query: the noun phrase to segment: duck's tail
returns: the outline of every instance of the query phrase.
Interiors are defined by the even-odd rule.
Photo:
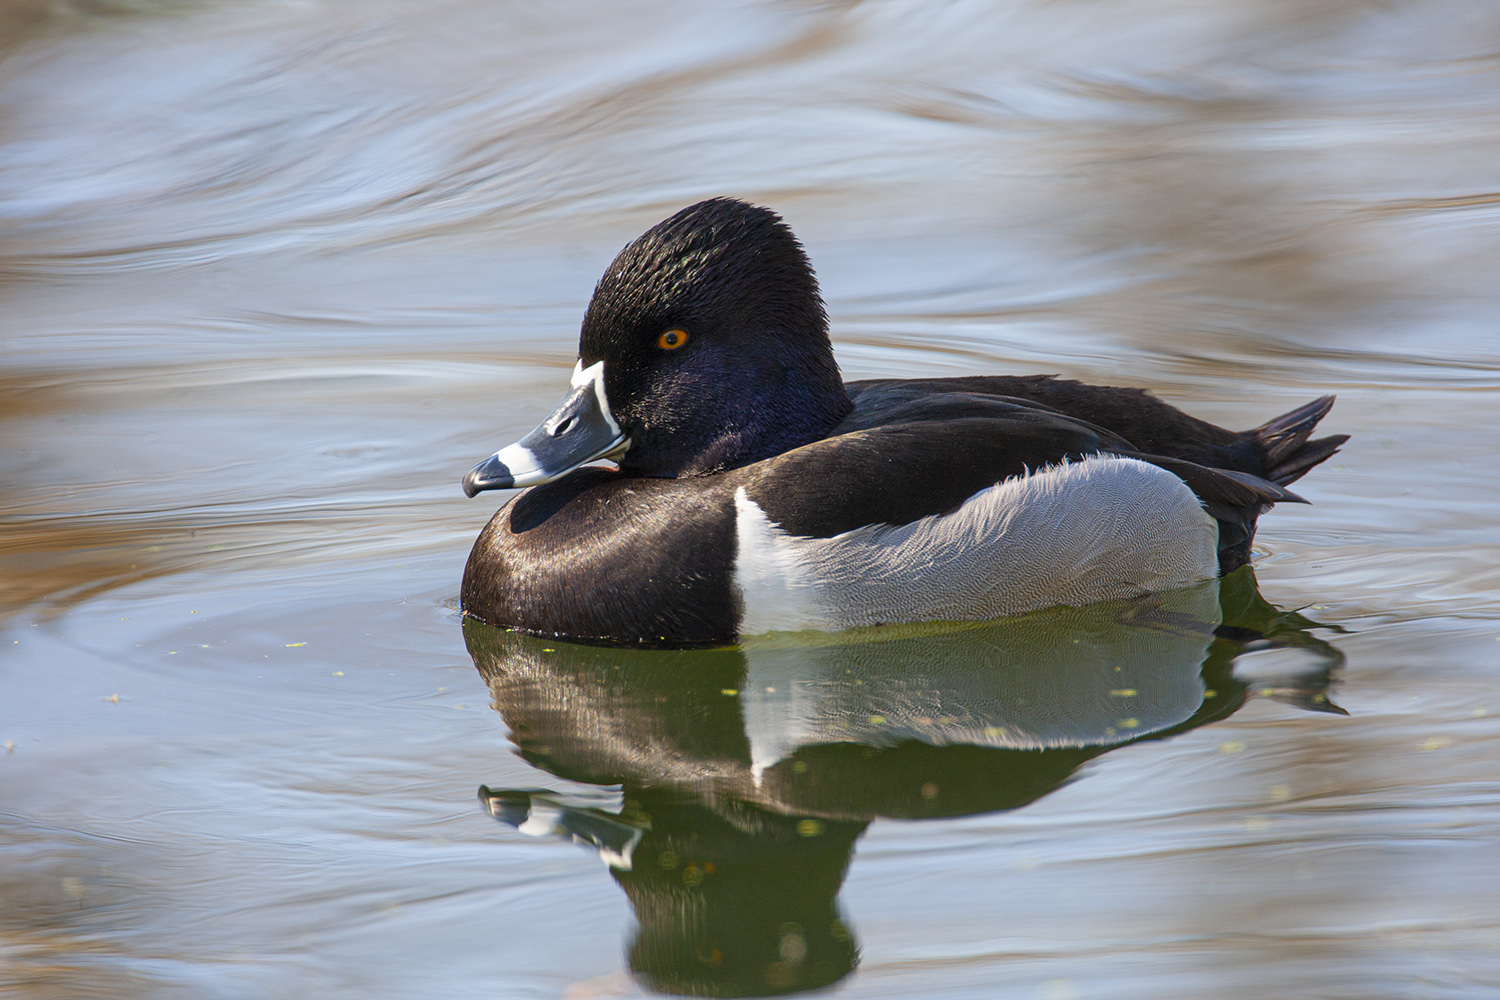
[[[1266,468],[1265,478],[1282,486],[1288,485],[1337,452],[1350,436],[1341,434],[1311,440],[1307,440],[1317,424],[1332,408],[1336,396],[1326,395],[1267,422],[1251,431],[1263,454]]]

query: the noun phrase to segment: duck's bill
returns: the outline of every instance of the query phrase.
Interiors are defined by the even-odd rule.
[[[588,463],[622,456],[629,446],[629,440],[619,427],[610,411],[604,391],[603,361],[585,369],[579,363],[572,380],[573,389],[563,402],[546,420],[517,443],[507,446],[475,467],[463,479],[463,490],[471,498],[484,490],[524,487],[551,482]]]

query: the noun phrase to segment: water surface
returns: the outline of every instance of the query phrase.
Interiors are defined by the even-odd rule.
[[[765,989],[796,989],[820,967],[850,997],[1488,997],[1500,987],[1500,533],[1494,428],[1500,421],[1500,14],[1481,2],[749,3],[200,2],[48,4],[0,4],[0,985],[29,997],[633,996],[704,955],[674,920],[717,890],[690,853],[739,858],[746,880],[806,887],[798,918],[769,903],[703,910],[748,958]],[[599,273],[624,242],[685,203],[726,193],[776,207],[795,228],[818,267],[846,377],[1042,372],[1145,387],[1213,422],[1247,428],[1326,391],[1340,396],[1324,427],[1354,440],[1297,486],[1313,503],[1263,518],[1252,587],[1179,614],[1165,634],[1120,609],[1061,632],[1101,636],[1102,661],[1142,671],[1132,683],[1100,688],[1084,661],[1051,657],[1051,671],[1008,673],[1047,632],[918,633],[855,655],[856,644],[610,658],[565,646],[508,648],[463,627],[455,609],[461,563],[495,501],[462,498],[461,473],[535,424],[566,387],[583,306]],[[1054,682],[1045,716],[1017,714],[1003,696]],[[877,696],[836,683],[851,656],[887,690]],[[1211,637],[1248,610],[1270,643]],[[1112,697],[1152,703],[1111,721]],[[928,710],[934,691],[968,713]]]

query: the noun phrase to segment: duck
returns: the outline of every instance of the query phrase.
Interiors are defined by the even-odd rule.
[[[1286,487],[1338,451],[1348,435],[1310,437],[1335,400],[1327,395],[1245,432],[1230,431],[1190,416],[1142,389],[1090,385],[1052,375],[979,375],[844,382],[834,357],[827,313],[808,254],[784,219],[768,208],[721,196],[683,208],[626,246],[604,272],[585,311],[570,389],[555,411],[524,437],[480,462],[462,479],[465,493],[518,488],[477,537],[464,570],[460,600],[464,615],[489,625],[583,643],[671,646],[726,644],[778,632],[834,632],[912,622],[971,621],[1170,591],[1219,577],[1248,564],[1258,517],[1278,502],[1306,503]]]

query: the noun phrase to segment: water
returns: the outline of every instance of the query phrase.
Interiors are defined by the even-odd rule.
[[[1493,429],[1499,421],[1500,14],[1484,2],[603,4],[275,2],[48,4],[9,0],[0,23],[0,982],[17,997],[630,996],[686,979],[789,988],[832,977],[849,997],[1488,997],[1500,990],[1499,545]],[[628,656],[519,642],[461,625],[454,603],[466,549],[495,506],[459,493],[462,472],[536,423],[565,387],[588,291],[619,246],[677,207],[719,193],[773,205],[794,225],[820,272],[846,377],[1036,371],[1148,387],[1205,419],[1244,428],[1329,390],[1340,398],[1324,427],[1354,439],[1297,487],[1314,502],[1263,519],[1255,575],[1186,608],[1094,608],[1094,617],[798,647]],[[1218,618],[1272,633],[1269,644],[1212,640]],[[1100,677],[1100,662],[1136,671],[1128,685]],[[1085,634],[1098,659],[1066,653]]]

